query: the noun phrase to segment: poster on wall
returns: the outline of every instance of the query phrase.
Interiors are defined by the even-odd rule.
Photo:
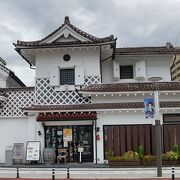
[[[14,160],[23,160],[24,156],[24,143],[14,143],[13,150],[12,155],[13,153],[12,158]]]
[[[28,141],[26,147],[26,161],[39,161],[40,159],[40,141]]]
[[[65,128],[63,131],[63,138],[64,142],[72,141],[72,129],[70,128]]]

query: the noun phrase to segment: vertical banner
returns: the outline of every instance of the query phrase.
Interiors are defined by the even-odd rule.
[[[144,109],[145,113],[145,117],[148,118],[154,118],[154,111],[155,109],[154,98],[145,98],[144,101],[145,111]]]

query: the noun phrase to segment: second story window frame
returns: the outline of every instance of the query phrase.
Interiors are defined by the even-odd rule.
[[[60,85],[75,85],[75,68],[60,68],[59,72],[60,70]]]
[[[120,79],[133,79],[134,77],[134,69],[133,65],[120,65],[119,69],[120,67]]]

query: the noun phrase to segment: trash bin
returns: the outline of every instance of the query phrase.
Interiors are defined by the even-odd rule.
[[[5,155],[5,166],[12,166],[13,164],[12,156],[13,154],[13,146],[6,146]]]

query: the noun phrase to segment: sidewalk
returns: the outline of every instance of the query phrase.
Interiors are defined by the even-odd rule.
[[[51,179],[46,179],[48,178],[45,179],[40,178],[42,179],[39,178],[37,179],[38,178],[0,178],[0,180],[53,180]],[[130,180],[161,180],[159,179],[163,180],[161,179],[166,180],[171,180],[171,178],[148,178],[138,179],[140,178],[136,179],[138,178],[134,179],[130,178]],[[120,179],[100,179],[103,180],[127,180],[127,178],[125,179],[118,178]],[[70,179],[73,180],[88,180],[86,179]],[[175,178],[175,180],[180,180],[180,178]],[[55,179],[58,180],[67,180],[65,179]],[[94,179],[87,179],[90,180],[96,180]]]
[[[70,168],[69,171],[69,177],[72,179],[102,179],[119,179],[123,180],[128,179],[150,179],[154,180],[159,179],[167,179],[167,180],[171,179],[171,167],[167,167],[163,168],[163,177],[159,178],[155,177],[157,172],[156,168]],[[22,178],[33,178],[41,180],[48,179],[52,179],[52,168],[19,168],[19,177]],[[2,179],[9,178],[14,178],[14,180],[17,176],[17,169],[15,168],[0,168],[0,180]],[[55,179],[66,179],[67,177],[67,168],[55,168]],[[176,180],[180,179],[180,167],[176,167],[175,170],[175,174]]]

